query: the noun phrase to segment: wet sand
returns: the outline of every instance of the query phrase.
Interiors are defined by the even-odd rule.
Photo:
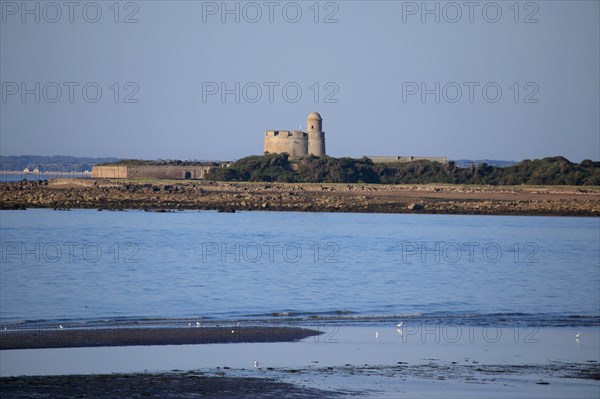
[[[199,372],[189,373],[98,375],[86,376],[82,375],[68,376],[43,376],[0,378],[0,390],[4,399],[25,397],[38,398],[91,398],[95,399],[134,398],[146,397],[153,398],[194,398],[198,397],[221,398],[302,398],[306,399],[330,397],[339,397],[339,394],[312,388],[304,388],[291,384],[263,378],[232,377],[220,376],[206,376]]]
[[[25,397],[46,398],[134,398],[145,397],[168,398],[191,398],[198,397],[221,398],[333,398],[340,397],[407,398],[425,397],[454,398],[493,398],[519,397],[542,398],[593,398],[598,387],[598,366],[567,363],[557,363],[549,365],[461,365],[431,361],[427,364],[411,365],[401,362],[396,365],[384,366],[372,366],[368,365],[313,368],[272,368],[256,371],[253,377],[243,370],[224,368],[206,372],[200,371],[153,373],[47,376],[0,377],[0,390],[3,398],[21,398]],[[312,385],[328,386],[324,388],[317,388]],[[350,386],[345,388],[338,386],[344,384]]]
[[[462,398],[502,398],[517,397],[540,398],[596,398],[600,388],[600,330],[596,327],[563,327],[559,328],[442,326],[409,324],[402,334],[393,326],[348,327],[328,328],[326,333],[296,342],[112,347],[98,348],[73,348],[2,351],[0,388],[14,397],[54,397],[47,392],[58,393],[64,397],[138,397],[143,394],[152,397],[194,397],[202,393],[207,397],[294,397],[307,398],[344,396],[382,398],[413,397]],[[574,338],[577,332],[581,333],[580,339]]]
[[[108,210],[137,209],[155,211],[182,210],[215,210],[225,212],[260,210],[314,212],[351,212],[507,215],[600,216],[600,187],[580,186],[479,186],[438,184],[416,185],[319,184],[207,182],[203,181],[134,181],[79,179],[56,179],[46,182],[20,182],[0,183],[0,209],[52,208],[61,210],[82,208]]]
[[[286,342],[295,341],[321,334],[317,331],[303,328],[271,326],[267,327],[253,326],[211,327],[197,327],[193,325],[187,328],[91,328],[87,329],[65,328],[13,331],[0,332],[0,350],[17,349],[68,348],[118,346],[175,345],[264,342]]]

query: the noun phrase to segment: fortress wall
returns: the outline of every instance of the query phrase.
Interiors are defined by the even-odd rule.
[[[135,166],[129,168],[128,178],[141,178],[164,179],[185,179],[185,172],[176,166],[170,165],[142,165],[140,166]]]
[[[447,161],[447,157],[424,157],[402,156],[366,156],[375,163],[399,163],[412,162],[424,160],[445,164]]]
[[[115,179],[120,178],[127,178],[128,171],[126,166],[93,166],[92,171],[92,175],[91,173],[92,178],[111,178]]]
[[[191,167],[188,167],[188,169],[191,173],[191,179],[204,179],[207,173],[211,170],[218,167],[212,166],[195,166]]]
[[[308,152],[308,137],[304,132],[296,131],[265,131],[264,150],[265,153],[287,153],[294,158],[305,156]]]
[[[413,158],[412,161],[426,160],[428,161],[441,163],[445,164],[447,162],[447,158],[445,157],[411,157]]]
[[[213,166],[194,166],[172,165],[141,165],[139,166],[129,167],[128,174],[128,178],[141,178],[164,179],[203,179],[206,174]]]
[[[208,171],[216,166],[193,166],[171,165],[138,165],[136,166],[94,166],[92,170],[92,178],[110,178],[114,179],[118,178],[145,179],[203,179]]]

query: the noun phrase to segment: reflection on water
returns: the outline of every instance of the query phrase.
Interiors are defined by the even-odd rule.
[[[58,178],[67,179],[72,179],[91,178],[91,172],[27,172],[29,173],[21,172],[0,172],[0,182],[11,182],[25,180],[31,181],[42,180],[46,180]]]

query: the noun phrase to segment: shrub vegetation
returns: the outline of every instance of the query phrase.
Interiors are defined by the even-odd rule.
[[[375,164],[367,158],[356,159],[348,158],[317,157],[313,156],[296,160],[290,160],[287,154],[267,154],[263,156],[252,156],[240,159],[226,168],[214,169],[207,175],[207,179],[219,181],[284,182],[329,183],[413,184],[441,183],[462,184],[516,185],[600,185],[600,162],[585,160],[577,165],[560,156],[534,160],[525,160],[508,167],[491,166],[484,163],[464,168],[458,167],[451,161],[446,164],[427,161],[420,161],[405,163]]]

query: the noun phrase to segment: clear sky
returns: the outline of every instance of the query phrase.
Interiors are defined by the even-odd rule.
[[[83,2],[1,1],[0,75],[2,85],[0,154],[7,155],[25,154],[228,160],[262,152],[264,129],[305,129],[305,117],[313,110],[321,113],[329,156],[391,155],[444,156],[451,158],[520,160],[562,155],[571,160],[600,159],[600,10],[598,1],[469,2],[351,1],[279,1],[235,2],[185,1]]]

